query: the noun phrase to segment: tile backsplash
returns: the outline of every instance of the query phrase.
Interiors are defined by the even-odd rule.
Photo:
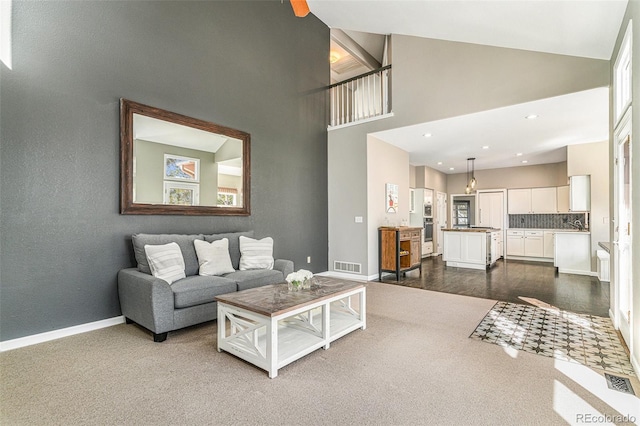
[[[573,227],[568,224],[578,220],[586,227],[586,213],[566,213],[564,214],[513,214],[509,215],[509,228],[528,228],[551,229],[573,229]]]

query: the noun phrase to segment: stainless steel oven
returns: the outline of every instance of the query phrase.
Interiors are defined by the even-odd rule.
[[[424,242],[429,242],[433,241],[433,218],[424,218]]]

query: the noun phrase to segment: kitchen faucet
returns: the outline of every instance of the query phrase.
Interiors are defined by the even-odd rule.
[[[585,229],[582,223],[579,219],[574,220],[576,221],[570,222],[569,221],[569,225],[572,227],[582,231],[583,230]]]

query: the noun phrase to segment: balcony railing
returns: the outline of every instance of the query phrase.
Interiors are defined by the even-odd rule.
[[[331,107],[330,123],[331,127],[349,124],[387,114],[391,111],[391,86],[391,64],[378,69],[329,86]]]

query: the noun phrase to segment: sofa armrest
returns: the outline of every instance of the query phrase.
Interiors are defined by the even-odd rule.
[[[281,271],[283,273],[283,277],[286,279],[287,276],[294,271],[294,264],[292,261],[283,259],[277,259],[274,261],[274,265],[273,269]]]
[[[129,268],[118,271],[118,290],[122,314],[137,323],[153,332],[158,334],[173,330],[174,326],[174,296],[169,284],[165,281],[148,274],[139,271],[135,268]]]

